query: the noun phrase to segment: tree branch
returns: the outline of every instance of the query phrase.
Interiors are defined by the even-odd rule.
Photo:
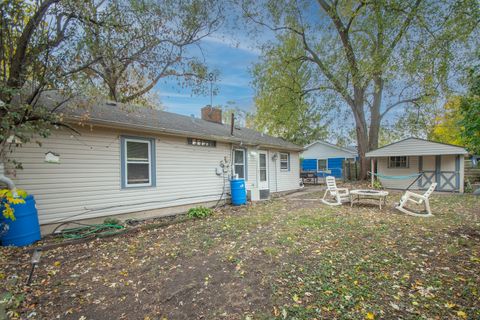
[[[402,25],[402,26],[397,34],[389,45],[387,50],[383,56],[383,61],[388,60],[388,59],[396,46],[401,39],[402,39],[403,35],[410,25],[413,19],[414,18],[418,8],[422,1],[423,0],[416,0],[416,1],[413,7],[408,14],[407,17]]]
[[[380,118],[382,118],[392,109],[399,105],[409,103],[417,104],[421,99],[426,97],[430,95],[428,94],[423,94],[425,95],[418,96],[414,98],[404,99],[398,101],[390,105],[381,113]]]

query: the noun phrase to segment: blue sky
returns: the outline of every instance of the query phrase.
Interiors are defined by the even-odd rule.
[[[237,107],[246,110],[251,110],[253,106],[253,97],[254,93],[251,83],[252,78],[249,71],[253,64],[259,57],[260,51],[252,46],[247,45],[245,43],[237,43],[226,38],[214,37],[207,37],[201,41],[201,46],[206,64],[212,70],[217,69],[220,74],[216,81],[218,91],[217,95],[213,97],[213,105],[225,105],[229,101],[233,101]],[[187,115],[192,115],[199,116],[201,108],[210,103],[210,95],[192,95],[190,88],[182,88],[174,79],[170,79],[166,82],[157,84],[155,89],[167,111]]]

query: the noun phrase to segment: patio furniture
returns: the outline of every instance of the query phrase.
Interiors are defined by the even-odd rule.
[[[362,189],[360,190],[351,190],[350,193],[350,203],[352,208],[353,204],[362,202],[362,200],[373,200],[377,202],[379,206],[380,210],[382,207],[382,202],[385,206],[386,200],[389,193],[387,191],[379,190]]]
[[[349,190],[346,188],[337,188],[336,183],[335,177],[331,176],[327,176],[325,179],[327,188],[322,199],[322,202],[328,205],[334,206],[335,205],[340,205],[344,202],[350,201]]]
[[[435,189],[438,183],[432,183],[426,192],[422,195],[408,191],[407,190],[401,199],[399,204],[395,208],[404,213],[414,216],[419,216],[426,217],[433,216],[430,209],[429,197]],[[412,202],[418,205],[424,204],[426,214],[413,212],[405,207],[408,201]]]

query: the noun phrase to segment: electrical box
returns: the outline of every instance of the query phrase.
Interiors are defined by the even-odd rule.
[[[259,201],[260,199],[260,190],[256,187],[252,187],[252,189],[250,190],[248,190],[248,196],[250,200],[250,201],[254,202],[255,201]]]

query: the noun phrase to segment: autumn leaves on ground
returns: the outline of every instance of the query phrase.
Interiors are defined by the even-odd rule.
[[[30,254],[18,249],[2,248],[0,268],[2,302],[0,309],[4,308],[9,317],[39,319],[334,319],[480,319],[480,198],[466,195],[433,195],[431,202],[435,218],[419,218],[403,215],[391,208],[401,194],[393,193],[386,208],[381,210],[370,205],[329,207],[310,199],[318,194],[286,197],[242,208],[226,208],[205,219],[192,220],[167,227],[146,229],[141,232],[45,251],[29,288],[24,285],[28,276]]]

